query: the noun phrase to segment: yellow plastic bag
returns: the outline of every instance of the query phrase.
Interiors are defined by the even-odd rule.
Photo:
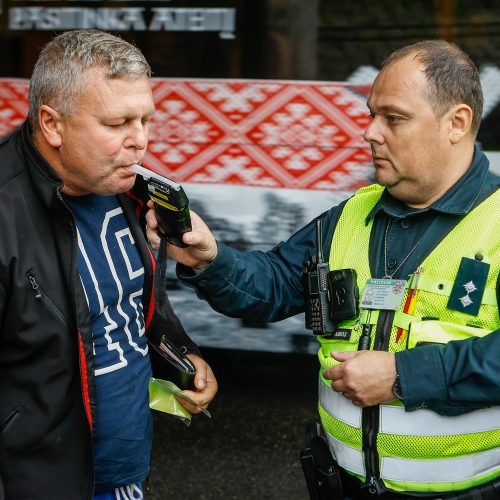
[[[178,402],[177,397],[179,397],[190,400],[182,392],[174,383],[160,379],[157,379],[152,377],[149,382],[149,404],[150,408],[170,414],[178,418],[189,427],[192,417],[191,413]]]

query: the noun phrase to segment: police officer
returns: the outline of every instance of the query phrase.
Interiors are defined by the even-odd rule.
[[[380,495],[386,498],[500,498],[500,407],[500,341],[497,291],[500,262],[498,177],[489,172],[488,159],[474,143],[481,120],[483,100],[478,71],[468,56],[456,46],[443,41],[425,41],[399,49],[386,60],[373,85],[367,104],[372,119],[363,136],[372,149],[376,184],[359,190],[352,198],[321,215],[324,255],[328,255],[330,270],[356,270],[356,283],[361,293],[357,310],[324,335],[319,335],[319,411],[326,441],[342,475],[344,494],[355,499]],[[217,242],[202,221],[196,218],[194,231],[183,236],[188,249],[171,248],[171,255],[179,262],[178,275],[221,313],[273,322],[304,311],[304,289],[301,277],[302,266],[316,251],[314,221],[271,251],[242,253]],[[152,212],[148,212],[149,240],[157,244],[156,223]]]

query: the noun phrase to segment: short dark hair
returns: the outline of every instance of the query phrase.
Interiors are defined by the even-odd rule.
[[[383,61],[382,69],[396,61],[413,54],[415,55],[415,59],[423,65],[428,86],[427,90],[429,101],[437,117],[441,117],[454,105],[463,103],[469,106],[473,113],[471,128],[474,136],[477,134],[480,125],[483,109],[483,96],[478,69],[468,55],[456,45],[443,40],[427,40],[406,46],[393,52],[387,59]]]

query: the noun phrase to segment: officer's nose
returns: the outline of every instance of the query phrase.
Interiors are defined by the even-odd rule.
[[[364,140],[369,143],[375,142],[379,144],[383,143],[385,139],[382,133],[379,121],[377,117],[374,117],[370,123],[367,127],[363,135]]]

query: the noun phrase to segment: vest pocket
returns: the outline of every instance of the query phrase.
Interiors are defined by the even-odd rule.
[[[355,326],[341,327],[336,327],[335,332],[327,336],[318,337],[321,343],[321,346],[318,353],[320,362],[323,368],[332,366],[339,363],[330,356],[331,351],[350,351],[357,350],[357,346],[362,330],[362,325],[353,325]]]
[[[413,321],[410,326],[408,337],[408,348],[412,348],[431,343],[438,343],[445,344],[452,340],[464,340],[471,337],[483,337],[492,331],[482,328],[456,324],[437,320],[425,320],[423,321]]]

